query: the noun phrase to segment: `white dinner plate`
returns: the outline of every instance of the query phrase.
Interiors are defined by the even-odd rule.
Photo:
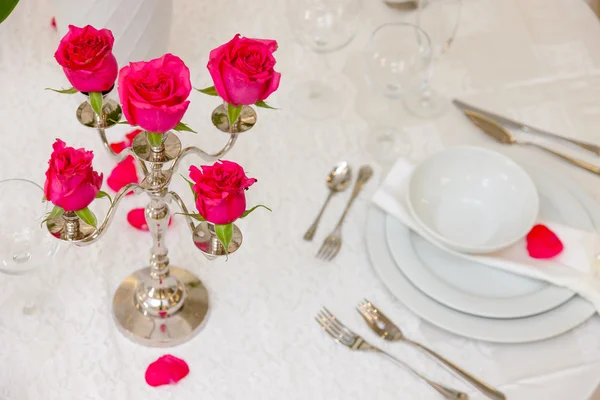
[[[516,318],[529,316],[548,311],[566,302],[574,295],[572,291],[537,280],[516,275],[453,255],[432,244],[410,230],[393,216],[388,215],[386,221],[386,233],[388,246],[397,266],[411,283],[426,294],[444,305],[466,313],[489,318]],[[540,200],[540,218],[586,230],[595,230],[592,220],[577,195],[572,193],[561,179],[547,177],[541,169],[531,166],[524,166],[537,186]]]
[[[502,343],[523,343],[541,340],[557,336],[578,326],[595,314],[595,310],[591,304],[577,296],[562,305],[547,312],[529,317],[514,319],[494,319],[479,317],[463,313],[445,306],[429,297],[414,286],[410,282],[396,266],[388,248],[385,229],[386,214],[374,206],[368,211],[367,230],[367,248],[371,258],[373,268],[384,284],[405,306],[425,320],[441,328],[458,335],[480,340]],[[600,226],[600,218],[595,211],[595,224]],[[415,257],[411,262],[421,262]]]

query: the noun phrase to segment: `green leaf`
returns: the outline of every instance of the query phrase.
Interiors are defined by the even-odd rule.
[[[55,218],[63,214],[64,214],[65,210],[64,209],[60,207],[55,205],[52,210],[48,213],[47,212],[46,218],[42,221],[40,225],[44,224],[43,223]]]
[[[258,205],[256,206],[255,206],[250,209],[245,211],[240,217],[240,218],[244,218],[254,211],[255,210],[260,207],[264,208],[271,212],[273,211],[268,207],[263,205]]]
[[[179,122],[173,129],[177,131],[186,131],[188,132],[197,133],[197,132],[190,128],[185,124],[181,122]]]
[[[237,107],[231,104],[228,104],[228,116],[230,124],[230,126],[233,126],[236,122],[237,121],[242,110],[242,105],[238,106]]]
[[[200,214],[196,214],[180,213],[176,213],[176,215],[182,215],[191,217],[201,222],[202,222],[206,221],[204,217],[203,218]]]
[[[233,234],[233,223],[228,224],[220,225],[215,224],[215,232],[219,240],[223,244],[225,251],[225,253],[228,254],[228,248],[232,238]]]
[[[89,94],[90,104],[92,108],[96,113],[98,116],[102,116],[103,99],[102,94],[103,93],[97,92],[90,92]]]
[[[50,90],[58,93],[65,94],[73,94],[78,93],[78,92],[79,91],[72,87],[68,89],[61,89],[61,90],[50,88],[45,88],[45,90]]]
[[[194,191],[193,186],[194,186],[194,182],[191,181],[181,174],[180,174],[183,179],[188,183],[192,192],[194,196],[194,199],[196,202],[198,194]]]
[[[262,108],[277,110],[278,109],[270,106],[265,102],[261,100],[255,103],[255,106]]]
[[[46,202],[47,200],[46,196],[44,194],[42,198],[42,203]]]
[[[111,196],[107,193],[103,191],[99,191],[96,196],[96,199],[103,198],[105,197],[109,199],[111,206],[113,203]]]
[[[18,4],[19,0],[4,0],[0,1],[0,23],[1,23],[9,16],[16,6]]]
[[[91,210],[87,207],[86,208],[76,211],[77,216],[84,222],[89,225],[93,226],[94,228],[96,227],[96,223],[97,221],[95,216]]]
[[[200,89],[194,88],[198,91],[205,94],[212,96],[218,96],[218,94],[214,86],[213,86],[202,89]]]

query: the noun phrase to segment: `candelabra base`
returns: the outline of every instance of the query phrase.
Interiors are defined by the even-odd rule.
[[[136,343],[151,347],[169,347],[179,345],[193,338],[199,331],[207,315],[209,307],[209,301],[207,289],[196,275],[187,270],[177,267],[169,266],[170,275],[177,278],[185,287],[186,296],[182,308],[170,315],[156,316],[146,313],[141,305],[136,299],[136,289],[150,276],[150,268],[144,268],[135,272],[124,280],[116,290],[113,301],[113,316],[120,331],[127,337]]]

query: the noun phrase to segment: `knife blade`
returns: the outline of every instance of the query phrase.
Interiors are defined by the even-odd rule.
[[[600,156],[600,146],[574,139],[567,138],[539,128],[534,127],[488,111],[479,108],[466,103],[458,99],[454,99],[453,104],[462,111],[474,111],[504,126],[505,127],[520,130],[527,133],[536,134],[564,141],[570,143],[586,150],[596,155]]]
[[[592,394],[590,398],[587,400],[600,400],[600,386],[598,386]]]

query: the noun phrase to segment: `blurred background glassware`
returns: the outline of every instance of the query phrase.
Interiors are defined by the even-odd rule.
[[[462,0],[420,0],[417,15],[417,25],[426,32],[430,39],[432,51],[432,62],[430,68],[429,75],[420,91],[407,98],[405,103],[408,110],[413,114],[422,118],[431,118],[436,117],[444,113],[448,105],[448,100],[437,93],[430,87],[430,81],[434,71],[434,63],[444,54],[449,50],[455,38],[458,29],[462,7]]]
[[[43,284],[39,276],[42,269],[51,267],[59,247],[59,242],[50,237],[42,226],[42,222],[52,207],[51,203],[42,201],[44,193],[42,188],[34,182],[24,179],[15,178],[0,181],[0,244],[0,272],[10,275],[27,275],[18,279],[12,278],[17,286],[11,299],[22,303],[22,310],[24,314],[34,314],[37,307],[36,300],[40,295],[39,290]]]
[[[314,63],[315,67],[308,73],[313,77],[296,85],[292,93],[293,105],[300,114],[311,119],[323,119],[335,116],[342,108],[345,100],[343,82],[334,72],[327,62],[325,54],[339,50],[348,45],[352,40],[358,31],[360,19],[361,0],[287,0],[287,16],[293,33],[304,47],[319,55],[322,62]]]
[[[402,22],[383,24],[374,30],[365,49],[364,64],[365,77],[370,86],[379,94],[392,100],[405,99],[412,94],[419,92],[427,78],[430,68],[432,52],[428,35],[416,25]],[[411,149],[406,133],[390,126],[373,127],[367,137],[366,148],[380,162],[390,161],[399,156],[408,156]]]

